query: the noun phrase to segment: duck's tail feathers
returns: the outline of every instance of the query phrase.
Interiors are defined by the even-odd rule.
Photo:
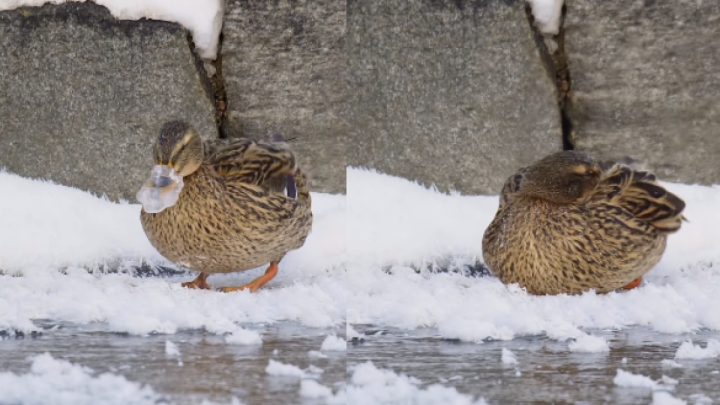
[[[667,190],[657,182],[656,176],[649,171],[634,170],[623,164],[616,164],[608,173],[602,181],[601,186],[606,194],[606,198],[630,212],[637,218],[649,223],[663,233],[672,233],[678,231],[684,219],[682,213],[685,207],[685,202],[680,198]]]

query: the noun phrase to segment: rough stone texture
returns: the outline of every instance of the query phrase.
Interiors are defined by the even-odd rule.
[[[604,158],[616,158],[628,155],[644,163],[663,180],[705,184],[720,183],[720,35],[720,1],[637,0],[620,2],[600,0],[566,0],[567,12],[565,23],[565,49],[570,71],[573,133],[576,148]]]
[[[553,79],[540,52],[521,0],[456,1],[446,0],[351,0],[348,4],[349,124],[348,164],[374,168],[387,173],[417,180],[425,184],[435,183],[441,190],[455,189],[464,193],[498,194],[509,175],[542,156],[562,149],[561,122]]]
[[[292,143],[300,162],[312,176],[311,188],[316,191],[345,192],[346,142],[347,125],[345,121],[346,93],[345,18],[346,0],[287,1],[283,0],[230,0],[227,5],[223,34],[223,71],[227,95],[227,135],[262,138],[271,132],[277,132],[288,138],[296,138]]]
[[[205,137],[217,137],[212,96],[208,91],[188,42],[186,30],[175,24],[155,21],[116,21],[105,8],[88,2],[30,8],[0,12],[0,166],[23,176],[48,179],[110,197],[135,202],[135,193],[149,174],[152,165],[151,148],[161,126],[166,120],[181,118],[191,121]]]

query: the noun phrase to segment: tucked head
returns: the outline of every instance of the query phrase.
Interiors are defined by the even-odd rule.
[[[197,170],[202,163],[204,151],[202,141],[198,133],[187,122],[181,121],[172,121],[163,125],[162,127],[154,149],[154,159],[156,165],[166,166],[179,175],[184,177],[191,174]]]
[[[561,204],[575,203],[581,200],[598,185],[602,174],[599,164],[583,153],[574,151],[563,151],[547,156],[532,165],[521,170],[523,175],[519,190],[520,194],[544,199]]]

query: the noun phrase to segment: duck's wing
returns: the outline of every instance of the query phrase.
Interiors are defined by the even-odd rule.
[[[206,150],[205,163],[213,168],[219,176],[229,183],[240,183],[256,185],[261,187],[270,192],[284,193],[287,188],[287,195],[295,199],[297,193],[294,175],[297,169],[295,155],[284,142],[266,142],[243,138],[238,139],[213,141],[206,144]]]
[[[593,199],[611,203],[621,207],[633,214],[635,218],[642,220],[652,225],[661,232],[672,233],[679,229],[684,218],[682,214],[685,207],[684,201],[674,194],[667,190],[658,183],[655,175],[647,171],[633,169],[625,164],[617,163],[607,169],[594,194]]]

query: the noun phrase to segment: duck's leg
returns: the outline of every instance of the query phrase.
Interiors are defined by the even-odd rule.
[[[261,287],[272,279],[277,275],[278,269],[278,262],[272,262],[263,275],[257,278],[251,282],[243,286],[237,287],[222,287],[217,290],[224,292],[229,292],[242,290],[247,289],[251,292],[255,292]]]
[[[630,290],[635,288],[639,286],[642,282],[642,277],[639,277],[637,278],[622,288],[626,290]]]
[[[196,279],[190,282],[185,282],[181,284],[184,287],[190,288],[205,289],[210,289],[210,286],[207,284],[206,279],[209,275],[207,273],[201,272],[197,277]]]

